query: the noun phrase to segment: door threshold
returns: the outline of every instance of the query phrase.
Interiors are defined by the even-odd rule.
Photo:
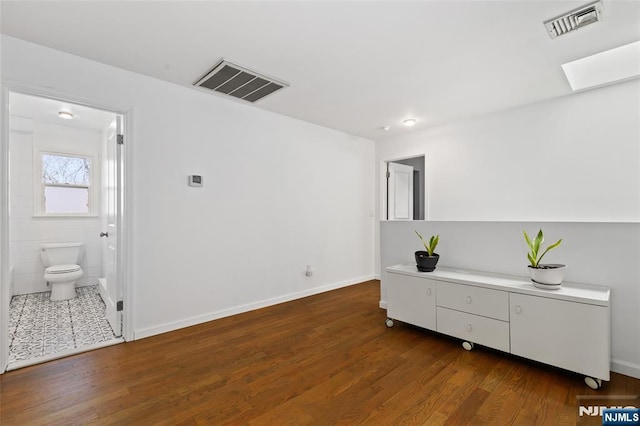
[[[55,353],[20,361],[13,362],[8,364],[6,371],[10,371],[46,362],[74,355],[118,344],[126,342],[123,337],[116,338],[90,345],[70,349]]]

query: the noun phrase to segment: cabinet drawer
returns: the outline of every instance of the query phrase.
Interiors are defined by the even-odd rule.
[[[436,305],[436,286],[434,281],[427,279],[409,276],[400,274],[388,273],[387,278],[387,317],[429,329],[436,330],[436,313],[435,309]]]
[[[437,331],[446,334],[506,352],[510,351],[509,323],[493,319],[439,307],[437,307]]]
[[[509,303],[508,292],[445,282],[437,282],[437,305],[443,307],[505,321],[509,321]]]

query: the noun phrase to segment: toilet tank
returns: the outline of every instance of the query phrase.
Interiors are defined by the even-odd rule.
[[[47,267],[54,265],[71,264],[79,264],[83,254],[84,243],[80,242],[71,242],[68,243],[41,244],[41,256],[44,266]]]

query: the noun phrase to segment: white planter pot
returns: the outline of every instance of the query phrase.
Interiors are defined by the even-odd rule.
[[[562,264],[545,264],[538,268],[528,267],[530,273],[531,279],[536,287],[547,289],[555,289],[560,287],[565,275],[567,266]]]

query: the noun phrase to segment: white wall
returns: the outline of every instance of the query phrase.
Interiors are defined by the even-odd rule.
[[[408,157],[426,153],[427,168],[428,220],[503,221],[547,221],[640,222],[640,125],[640,79],[547,101],[378,142],[377,153],[379,160]]]
[[[133,109],[132,138],[126,142],[132,163],[130,180],[133,218],[130,224],[133,244],[131,256],[133,303],[135,336],[143,337],[236,312],[372,278],[374,271],[374,193],[374,146],[372,142],[188,88],[174,85],[4,36],[2,40],[2,79],[10,84],[44,88],[77,100],[120,109]],[[203,188],[187,187],[187,174],[203,174]],[[310,279],[303,274],[308,263],[317,271]]]
[[[413,229],[427,235],[440,234],[440,265],[526,276],[526,250],[521,229],[534,233],[543,228],[549,242],[563,237],[562,246],[546,255],[546,261],[568,264],[567,281],[606,285],[612,288],[612,369],[640,378],[640,179],[640,81],[636,80],[444,126],[377,143],[377,162],[423,153],[427,155],[428,221],[402,222],[381,222],[379,236],[380,270],[395,263],[413,263],[413,253],[421,247]],[[382,274],[381,305],[386,304],[386,293]]]
[[[95,178],[100,178],[99,154],[102,137],[98,132],[42,123],[19,117],[10,117],[11,130],[9,139],[10,159],[10,216],[9,220],[10,242],[10,265],[13,269],[13,294],[23,294],[50,291],[44,279],[44,268],[40,256],[40,244],[45,243],[77,241],[85,243],[85,255],[80,263],[84,273],[83,277],[77,281],[76,286],[96,284],[101,272],[101,247],[98,235],[101,229],[99,217],[70,218],[66,217],[34,217],[34,172],[34,150],[42,149],[46,151],[90,155],[94,156]],[[99,179],[96,184],[100,187]]]

